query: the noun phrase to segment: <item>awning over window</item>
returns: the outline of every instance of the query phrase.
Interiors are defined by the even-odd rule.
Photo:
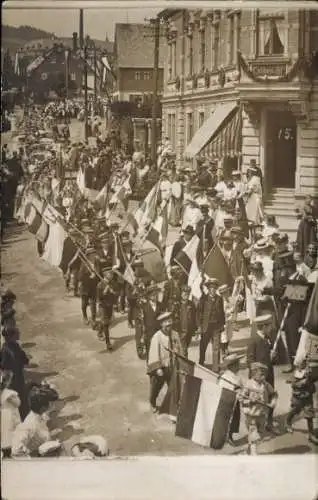
[[[200,155],[218,159],[228,157],[236,157],[241,155],[242,141],[242,113],[238,107],[228,118],[223,125],[209,143],[201,151]]]
[[[218,105],[211,116],[207,119],[196,133],[187,147],[184,153],[184,158],[192,158],[198,155],[204,151],[206,155],[218,157],[229,156],[234,156],[240,152],[241,122],[241,113],[238,112],[239,109],[236,103],[232,102]]]

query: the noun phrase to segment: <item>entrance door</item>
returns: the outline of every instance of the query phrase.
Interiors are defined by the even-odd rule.
[[[296,121],[292,113],[285,111],[271,111],[269,114],[267,126],[267,133],[271,150],[269,156],[271,159],[271,179],[272,187],[293,188],[295,187],[296,160],[296,134],[297,130],[296,125]]]

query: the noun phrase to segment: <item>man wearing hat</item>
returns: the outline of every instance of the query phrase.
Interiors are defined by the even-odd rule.
[[[79,281],[79,285],[81,300],[81,307],[84,324],[90,324],[87,316],[87,308],[90,304],[91,316],[91,323],[93,328],[95,328],[96,320],[96,291],[98,282],[98,278],[94,271],[96,263],[96,252],[93,247],[89,247],[86,251],[86,256],[91,263],[90,267],[86,262],[81,262],[81,264],[78,277]]]
[[[255,322],[257,331],[255,335],[250,337],[247,352],[247,365],[250,371],[253,363],[260,363],[266,366],[266,372],[265,381],[274,388],[274,373],[272,357],[272,351],[273,345],[270,337],[273,321],[271,313],[260,316],[256,317]],[[273,420],[273,408],[268,413],[266,429],[270,431],[274,431]]]
[[[204,204],[200,206],[202,217],[198,222],[196,228],[196,233],[202,241],[203,248],[202,249],[203,254],[201,259],[204,260],[213,246],[214,242],[213,237],[213,232],[215,224],[213,218],[209,214],[209,204]]]
[[[186,245],[192,238],[194,235],[194,230],[193,226],[189,225],[187,225],[183,230],[181,235],[179,239],[175,242],[172,248],[171,254],[170,263],[171,266],[176,265],[175,258],[179,253]]]
[[[258,445],[261,442],[264,425],[269,418],[269,414],[273,413],[277,400],[278,396],[273,387],[266,379],[268,371],[267,365],[261,362],[253,362],[250,366],[250,377],[240,392],[239,396],[242,409],[245,415],[246,425],[248,433],[248,454],[253,455],[257,455]]]
[[[199,364],[204,365],[206,352],[209,343],[212,343],[213,348],[212,359],[212,370],[216,373],[218,373],[220,368],[220,354],[221,332],[223,331],[225,323],[225,316],[222,298],[217,294],[217,290],[219,283],[217,279],[209,278],[206,283],[207,293],[202,294],[200,307],[201,315],[201,335],[199,351],[200,353],[199,360]]]
[[[112,351],[112,346],[110,341],[109,328],[113,314],[113,309],[118,297],[118,288],[116,285],[112,268],[104,266],[101,271],[103,279],[99,281],[96,291],[96,296],[98,305],[99,321],[98,338],[106,342],[107,351]]]
[[[224,329],[221,335],[221,351],[224,356],[228,355],[228,348],[233,336],[233,318],[235,306],[234,299],[231,294],[231,289],[229,285],[225,284],[219,287],[217,291],[218,295],[222,298],[223,302],[223,306],[225,315],[225,322]]]
[[[157,399],[160,392],[165,383],[169,385],[171,376],[172,362],[172,358],[170,350],[175,350],[175,342],[173,338],[177,336],[173,331],[171,313],[169,312],[164,312],[157,317],[158,324],[160,325],[160,329],[156,331],[151,340],[147,366],[147,373],[150,377],[150,395],[149,399],[152,410],[155,414],[158,410],[157,405]]]
[[[227,355],[223,360],[222,367],[222,371],[221,375],[219,379],[219,385],[223,388],[236,391],[240,390],[243,384],[241,379],[238,374],[240,369],[240,361],[243,356],[238,356],[237,354],[233,353]],[[228,434],[228,441],[230,445],[235,446],[235,443],[233,439],[233,434],[238,434],[240,426],[240,405],[239,401],[237,401],[233,414]]]
[[[150,345],[151,339],[152,337],[158,329],[157,317],[160,313],[162,309],[158,299],[158,295],[159,289],[157,285],[151,285],[147,287],[145,300],[143,303],[143,316],[144,320],[145,344],[146,351],[148,356]]]

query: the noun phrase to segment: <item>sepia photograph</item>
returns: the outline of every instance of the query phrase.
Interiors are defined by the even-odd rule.
[[[313,500],[317,497],[318,401],[318,9],[314,2],[201,2],[13,1],[2,4],[1,51],[1,450],[3,500],[92,500],[117,499]]]

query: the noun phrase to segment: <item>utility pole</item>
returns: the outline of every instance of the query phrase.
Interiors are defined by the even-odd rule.
[[[84,20],[83,9],[80,9],[79,24],[79,46],[80,52],[82,52],[84,47]],[[82,97],[83,83],[83,71],[81,74],[81,83],[80,94]]]
[[[95,42],[93,42],[94,58],[94,104],[96,107],[97,97],[97,53],[96,46]]]
[[[155,168],[157,164],[157,125],[158,103],[158,98],[159,76],[159,53],[160,31],[160,18],[157,16],[153,22],[154,22],[155,33],[154,34],[155,43],[154,50],[154,57],[153,80],[153,92],[152,113],[151,136],[151,158]]]
[[[85,119],[84,128],[85,126],[84,132],[85,142],[87,145],[88,141],[88,91],[87,87],[88,83],[88,80],[87,75],[88,77],[87,58],[88,54],[87,53],[87,43],[85,43],[84,48],[84,108],[85,112],[84,121]]]

